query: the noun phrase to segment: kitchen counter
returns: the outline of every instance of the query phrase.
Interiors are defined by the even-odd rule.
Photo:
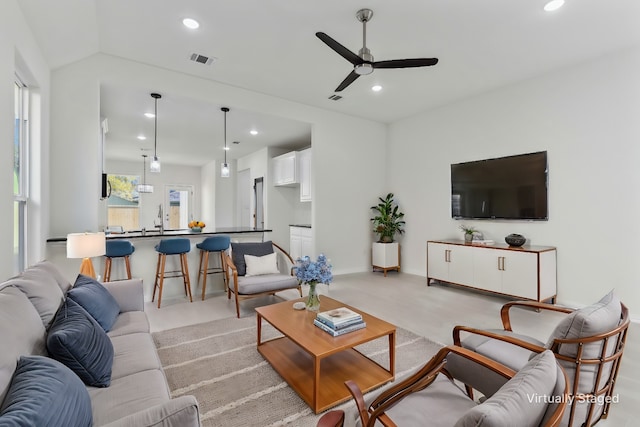
[[[290,227],[295,227],[308,228],[312,228],[311,224],[290,224]]]
[[[218,234],[250,234],[259,233],[263,235],[266,232],[272,232],[272,229],[257,229],[249,227],[223,227],[210,230],[204,229],[202,232],[194,232],[189,229],[166,230],[161,234],[158,229],[151,229],[144,232],[140,230],[130,231],[122,233],[115,233],[107,234],[106,239],[133,239],[146,238],[169,237],[175,237],[182,236],[187,237],[208,236]],[[67,238],[65,237],[54,237],[47,239],[47,242],[66,242]]]

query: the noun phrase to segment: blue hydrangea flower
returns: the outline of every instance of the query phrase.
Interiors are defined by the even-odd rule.
[[[332,282],[333,276],[331,270],[332,266],[324,254],[320,254],[315,262],[311,260],[309,256],[305,256],[297,259],[296,264],[296,276],[300,283],[321,283],[328,284]]]

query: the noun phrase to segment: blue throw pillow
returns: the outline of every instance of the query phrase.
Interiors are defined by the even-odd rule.
[[[68,297],[55,315],[47,336],[47,349],[50,356],[62,363],[75,372],[86,385],[100,387],[108,387],[110,384],[114,352],[112,344],[106,333],[94,319],[79,305]]]
[[[265,242],[231,243],[231,249],[232,259],[236,267],[239,276],[244,276],[246,273],[246,265],[244,257],[245,254],[259,257],[270,254],[274,252],[272,241],[267,241]]]
[[[79,274],[75,282],[74,287],[67,292],[67,297],[72,299],[81,306],[98,322],[106,333],[110,330],[120,312],[120,308],[117,302],[107,289],[95,279]]]
[[[92,425],[92,413],[90,397],[84,385],[74,373],[65,366],[55,360],[41,356],[22,356],[19,360],[11,381],[7,394],[0,409],[0,426],[33,426],[86,427]]]

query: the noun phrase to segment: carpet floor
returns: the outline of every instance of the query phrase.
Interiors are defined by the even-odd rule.
[[[202,425],[208,427],[275,427],[279,426],[314,427],[321,415],[315,415],[302,399],[289,387],[256,350],[256,320],[254,316],[238,319],[234,317],[154,333],[153,337],[173,396],[194,395],[199,403]],[[437,352],[441,345],[398,327],[396,339],[396,381],[415,369],[421,366]],[[361,352],[384,366],[388,366],[388,339],[384,337],[357,347]],[[279,336],[280,332],[263,322],[263,339]],[[336,407],[344,409],[354,405],[350,401]]]

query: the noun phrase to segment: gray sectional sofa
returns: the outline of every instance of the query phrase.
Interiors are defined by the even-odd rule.
[[[200,426],[199,411],[195,396],[185,396],[172,399],[149,328],[149,324],[144,309],[142,281],[137,279],[100,284],[117,303],[114,319],[107,332],[100,329],[99,322],[87,318],[85,310],[66,296],[73,286],[51,262],[43,261],[28,269],[20,275],[0,284],[0,340],[2,347],[0,354],[0,425],[9,418],[7,425],[37,425],[46,420],[47,425],[144,426]],[[87,372],[79,372],[78,367],[66,362],[77,355],[81,358],[95,350],[99,344],[107,347],[103,354],[98,354],[80,369],[87,368]],[[102,364],[104,375],[96,380],[99,386],[85,385],[93,379],[91,372],[96,364]],[[76,329],[91,329],[90,341],[76,338]],[[83,318],[82,322],[75,322],[75,314]],[[62,347],[62,354],[57,350],[50,352],[55,347]],[[51,391],[46,391],[48,383]]]

